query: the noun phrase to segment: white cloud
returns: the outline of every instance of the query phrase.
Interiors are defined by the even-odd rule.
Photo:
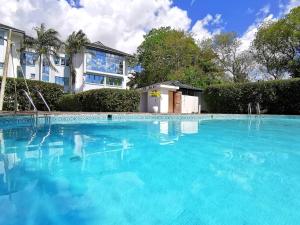
[[[256,22],[249,26],[245,33],[244,33],[240,39],[241,43],[240,51],[248,50],[251,44],[254,39],[259,27],[264,23],[268,21],[274,20],[274,18],[273,14],[271,14],[266,17],[262,19],[257,19]]]
[[[211,37],[216,34],[220,33],[223,28],[221,26],[223,22],[222,20],[222,16],[221,14],[217,14],[214,16],[213,16],[209,14],[201,20],[198,20],[192,28],[191,31],[194,37],[197,41],[201,41]],[[208,26],[214,26],[215,28],[210,31],[209,30],[207,27]]]
[[[290,12],[290,10],[298,6],[300,6],[300,0],[290,0],[288,4],[284,5],[280,0],[279,4],[279,8],[281,11],[278,17],[276,17],[271,13],[270,12],[270,5],[267,5],[260,9],[258,13],[257,12],[257,17],[255,21],[252,25],[250,25],[246,31],[242,36],[240,39],[242,43],[241,50],[245,50],[249,48],[251,44],[251,43],[254,39],[257,31],[258,31],[258,29],[264,22],[272,20],[276,20],[280,17],[281,17]]]
[[[290,0],[290,1],[285,7],[284,5],[282,6],[283,10],[283,13],[286,14],[290,12],[290,10],[296,7],[300,6],[300,0]]]
[[[37,26],[41,23],[46,23],[47,26],[57,29],[64,40],[72,31],[82,29],[92,41],[100,41],[109,46],[131,53],[135,51],[137,46],[143,41],[143,36],[149,30],[156,27],[165,26],[170,26],[177,29],[189,30],[191,21],[187,14],[187,12],[173,5],[171,0],[149,0],[145,1],[131,0],[110,0],[109,4],[104,0],[80,0],[81,9],[72,7],[64,0],[55,1],[51,0],[24,0],[20,1],[16,0],[0,0],[0,19],[1,23],[7,24],[26,31],[29,35],[34,35],[33,27]]]

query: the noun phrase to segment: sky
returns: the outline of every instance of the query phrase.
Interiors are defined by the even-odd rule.
[[[153,28],[157,28],[161,26],[170,26],[173,28],[190,32],[198,42],[221,32],[232,31],[237,32],[242,43],[241,50],[246,50],[250,45],[254,37],[258,27],[264,22],[268,20],[275,20],[285,15],[293,8],[300,5],[300,0],[0,0],[0,23],[13,26],[26,31],[30,35],[34,36],[34,32],[33,28],[44,22],[47,27],[54,28],[60,32],[61,39],[65,39],[72,31],[82,29],[88,36],[92,42],[100,41],[106,45],[130,53],[134,53],[143,40],[146,33]]]

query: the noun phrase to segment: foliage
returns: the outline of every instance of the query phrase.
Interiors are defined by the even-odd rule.
[[[42,61],[56,71],[56,69],[54,65],[53,65],[51,61],[50,56],[57,56],[57,53],[60,48],[62,43],[59,38],[59,35],[57,31],[53,29],[46,29],[45,23],[40,25],[42,26],[33,28],[36,32],[37,38],[26,37],[24,41],[24,44],[26,48],[28,48],[32,49],[37,53],[39,60],[39,75],[41,79],[41,73]]]
[[[239,48],[240,48],[241,44],[235,32],[224,33],[218,34],[213,37],[213,41],[212,46],[214,50],[218,57],[218,61],[221,67],[228,73],[233,76],[233,82],[246,82],[249,78],[248,74],[251,68],[252,64],[252,58],[250,53],[246,51],[240,52]]]
[[[219,67],[215,64],[214,59],[216,55],[206,49],[201,49],[195,42],[191,35],[184,32],[175,30],[168,27],[164,27],[152,30],[146,35],[143,43],[139,46],[136,57],[138,63],[142,66],[143,71],[137,74],[131,82],[131,86],[137,86],[139,87],[169,80],[179,80],[188,84],[195,85],[205,85],[205,81],[209,80],[207,77],[214,79],[213,75],[219,72]]]
[[[252,83],[219,85],[211,86],[205,89],[204,96],[210,112],[217,113],[247,113],[248,105],[250,102],[254,108],[256,103],[261,104],[261,109],[267,113],[272,114],[300,114],[300,79],[292,79],[288,80],[267,81]]]
[[[62,87],[58,85],[39,81],[27,80],[28,87],[32,98],[38,110],[42,110],[46,111],[45,105],[41,99],[37,94],[35,90],[39,90],[43,95],[51,110],[57,110],[57,101],[63,94]],[[18,78],[16,80],[17,98],[18,106],[19,110],[28,110],[32,109],[27,98],[22,90],[28,91],[25,84],[24,79]],[[4,104],[4,110],[12,111],[14,110],[15,90],[15,86],[14,79],[10,78],[7,78],[5,93]],[[2,78],[0,76],[0,84]]]
[[[75,94],[69,94],[64,96],[60,99],[58,104],[61,111],[76,111],[99,112],[134,112],[138,111],[140,100],[140,94],[136,91],[132,90],[110,89],[99,89],[95,90],[92,90]]]
[[[294,9],[285,17],[277,21],[270,21],[261,26],[256,35],[256,37],[253,43],[253,51],[257,62],[265,67],[268,73],[272,78],[276,79],[280,79],[288,73],[293,77],[300,77],[300,56],[299,58],[300,50],[300,7]]]
[[[69,90],[72,91],[75,84],[76,76],[76,71],[74,68],[73,61],[73,57],[77,54],[83,51],[85,45],[89,43],[90,42],[85,33],[81,30],[77,31],[79,32],[71,32],[73,33],[69,35],[65,43],[65,51],[66,53],[69,57],[69,61],[70,75],[71,75],[69,78]]]

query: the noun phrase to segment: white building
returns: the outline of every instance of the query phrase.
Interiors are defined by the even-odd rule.
[[[95,42],[85,46],[83,53],[77,54],[74,58],[74,65],[76,72],[75,91],[78,92],[94,89],[105,88],[109,88],[126,89],[126,85],[128,81],[128,59],[131,55],[103,45],[101,42]],[[22,77],[23,72],[26,79],[37,80],[58,84],[64,86],[65,91],[68,89],[70,72],[69,69],[68,60],[64,52],[58,52],[59,57],[51,57],[52,63],[55,66],[56,70],[52,68],[44,63],[43,64],[41,74],[39,71],[39,62],[37,54],[33,50],[27,49],[20,56],[20,50],[25,36],[25,32],[5,25],[0,24],[0,77],[3,73],[3,67],[7,42],[6,41],[9,29],[12,29],[12,40],[13,44],[12,51],[12,55],[10,54],[8,74],[8,77]]]
[[[168,81],[166,82],[158,83],[139,89],[141,94],[140,105],[140,112],[161,113],[185,113],[183,114],[200,113],[201,111],[201,96],[202,90],[198,88],[192,87],[188,85],[183,84],[178,81]],[[159,93],[160,97],[154,97],[151,93]]]

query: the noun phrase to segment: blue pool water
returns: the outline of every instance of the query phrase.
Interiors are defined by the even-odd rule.
[[[68,224],[93,225],[151,225],[168,224],[183,225],[300,225],[300,119],[273,116],[260,119],[256,118],[192,120],[132,120],[109,121],[96,119],[83,122],[65,122],[11,125],[0,125],[0,225],[64,225]]]

